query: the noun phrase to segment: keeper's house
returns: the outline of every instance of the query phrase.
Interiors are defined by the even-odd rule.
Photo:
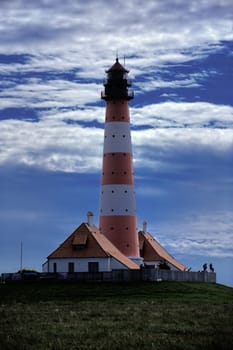
[[[87,272],[104,272],[121,269],[139,269],[140,267],[135,263],[119,251],[95,226],[91,226],[87,223],[82,223],[59,247],[48,256],[47,260],[43,265],[43,272],[62,273]]]
[[[43,272],[58,273],[95,272],[109,272],[115,270],[139,270],[140,266],[126,256],[117,248],[111,243],[109,239],[100,232],[96,226],[92,225],[92,212],[87,213],[88,223],[83,223],[55,250],[47,257],[47,261],[43,265]],[[161,264],[167,266],[168,269],[175,271],[187,271],[187,268],[168,253],[153,237],[150,233],[146,232],[146,226],[144,222],[143,231],[139,231],[139,240],[140,256],[143,262],[142,266],[152,268],[161,268]]]

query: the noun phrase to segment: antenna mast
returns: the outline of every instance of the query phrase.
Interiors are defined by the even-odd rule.
[[[23,243],[21,240],[20,249],[20,272],[22,272],[23,258]]]

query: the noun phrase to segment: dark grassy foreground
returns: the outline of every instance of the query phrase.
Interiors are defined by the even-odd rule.
[[[178,349],[187,350],[198,349],[233,350],[233,288],[215,284],[163,282],[148,282],[124,284],[110,284],[53,283],[22,283],[18,282],[10,284],[0,285],[0,350],[12,349],[17,350],[76,349],[143,350],[157,349],[161,350]]]

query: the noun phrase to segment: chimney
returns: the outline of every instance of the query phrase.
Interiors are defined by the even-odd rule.
[[[87,222],[89,226],[93,226],[93,216],[94,216],[92,212],[90,211],[88,211],[87,214]]]
[[[145,221],[143,221],[143,232],[146,233],[147,231],[147,222]]]

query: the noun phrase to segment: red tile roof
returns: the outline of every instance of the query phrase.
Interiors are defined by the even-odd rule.
[[[165,260],[166,261],[178,269],[182,271],[187,270],[187,267],[178,261],[165,250],[160,244],[150,233],[146,233],[142,231],[139,231],[139,244],[140,248],[141,256],[144,260],[144,262],[149,261],[161,261]]]
[[[123,254],[94,226],[90,226],[86,223],[82,223],[59,247],[48,256],[48,259],[55,258],[75,258],[108,257],[113,257],[128,268],[131,269],[139,269],[139,266]]]

